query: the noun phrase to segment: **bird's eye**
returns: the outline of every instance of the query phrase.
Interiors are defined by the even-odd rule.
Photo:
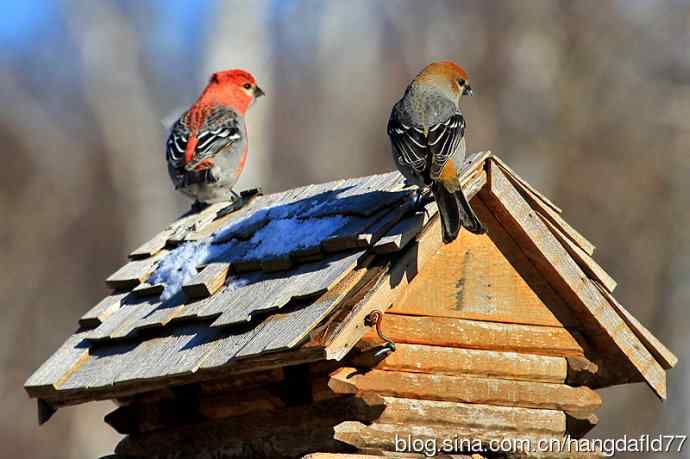
[[[244,89],[247,89],[248,90],[252,88],[252,85],[248,83],[247,83],[243,85]]]
[[[463,79],[459,79],[458,82],[461,87],[466,85],[466,81]]]

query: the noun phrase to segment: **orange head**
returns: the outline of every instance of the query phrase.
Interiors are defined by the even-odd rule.
[[[238,69],[226,70],[217,72],[211,75],[208,85],[201,97],[199,102],[222,104],[230,107],[242,114],[252,105],[257,98],[263,96],[264,92],[256,83],[255,77],[250,73],[244,70]]]
[[[424,68],[416,78],[413,83],[433,86],[447,94],[454,99],[458,100],[464,95],[472,96],[472,91],[467,72],[460,66],[452,61],[441,61],[430,64]]]

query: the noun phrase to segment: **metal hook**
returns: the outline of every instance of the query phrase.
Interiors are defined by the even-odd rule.
[[[365,317],[364,322],[366,326],[374,326],[375,324],[377,334],[385,343],[384,347],[380,350],[375,353],[374,357],[378,358],[396,350],[396,344],[386,336],[384,334],[381,329],[381,325],[383,318],[383,313],[379,310],[374,310]]]

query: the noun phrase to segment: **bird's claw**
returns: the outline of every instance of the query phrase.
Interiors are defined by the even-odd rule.
[[[213,173],[212,169],[207,169],[205,170],[204,171],[205,177],[204,177],[206,182],[209,183],[215,183],[219,181],[219,178]]]
[[[414,207],[416,211],[423,210],[426,212],[426,205],[433,200],[430,189],[426,187],[422,188],[418,188],[416,194],[415,202]]]

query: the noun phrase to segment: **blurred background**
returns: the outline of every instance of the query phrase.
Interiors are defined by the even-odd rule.
[[[113,406],[106,402],[61,410],[47,425],[37,428],[35,403],[22,390],[24,381],[75,329],[76,319],[106,294],[103,279],[123,263],[129,250],[148,239],[190,205],[172,189],[164,165],[165,120],[195,99],[214,70],[241,67],[251,70],[268,94],[249,113],[251,155],[239,188],[259,186],[269,192],[320,181],[392,170],[385,128],[390,109],[407,83],[425,64],[438,59],[457,59],[470,73],[475,96],[465,101],[469,151],[491,149],[563,208],[567,219],[598,246],[597,259],[619,282],[616,296],[681,358],[680,367],[670,372],[669,401],[662,405],[644,385],[607,389],[595,436],[606,437],[646,433],[687,434],[690,429],[690,313],[690,155],[690,2],[677,0],[561,1],[334,1],[268,0],[234,1],[108,1],[5,0],[0,18],[0,135],[4,145],[0,173],[0,289],[3,299],[3,319],[0,323],[0,441],[6,458],[94,458],[112,451],[119,438],[101,419]],[[690,444],[681,455],[690,458]]]

